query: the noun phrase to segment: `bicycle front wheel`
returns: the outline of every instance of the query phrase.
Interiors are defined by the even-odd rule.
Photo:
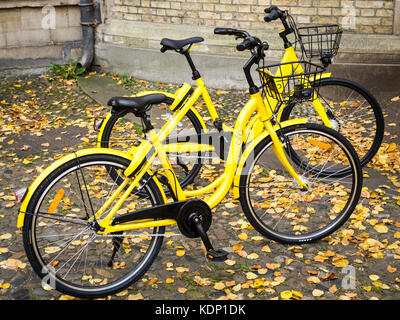
[[[125,179],[122,173],[129,164],[129,160],[119,156],[99,154],[77,157],[67,162],[56,169],[40,184],[28,204],[23,227],[23,238],[26,254],[34,270],[42,279],[42,283],[68,295],[85,298],[99,298],[119,292],[141,277],[148,269],[157,255],[162,244],[165,227],[139,229],[116,234],[98,234],[89,219],[104,203],[115,190],[122,181],[114,181],[108,171],[121,173],[117,179]],[[140,197],[132,193],[119,210],[116,215],[163,203],[162,197],[154,181],[150,180],[141,191],[146,193],[147,197]]]
[[[318,96],[324,108],[333,128],[338,131],[348,139],[355,149],[360,159],[361,165],[364,166],[375,156],[382,142],[384,134],[384,117],[380,105],[372,94],[366,89],[360,85],[350,80],[337,78],[329,78],[321,80],[318,86]],[[308,117],[311,121],[323,124],[313,105],[309,102],[302,103],[290,103],[283,109],[281,121],[303,117]]]
[[[345,223],[357,205],[362,187],[362,173],[360,162],[354,149],[344,137],[330,128],[315,124],[307,124],[287,127],[278,132],[285,144],[286,156],[294,169],[308,188],[304,190],[300,188],[299,184],[290,176],[277,159],[272,149],[273,144],[269,136],[261,141],[255,148],[248,165],[244,167],[240,180],[240,201],[245,215],[253,227],[264,236],[281,243],[298,244],[316,241],[329,235]],[[348,172],[347,176],[342,174]]]

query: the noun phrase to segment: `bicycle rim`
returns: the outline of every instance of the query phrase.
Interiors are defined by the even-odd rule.
[[[294,130],[290,128],[283,134],[290,143],[292,149],[296,151],[296,158],[301,157],[302,166],[298,165],[288,157],[289,161],[295,170],[307,184],[309,190],[301,190],[298,184],[286,171],[276,158],[271,148],[273,142],[265,140],[256,147],[253,163],[241,178],[240,199],[246,216],[255,229],[267,237],[282,243],[303,243],[315,241],[329,235],[340,227],[347,219],[354,209],[358,201],[362,185],[361,168],[354,150],[348,142],[342,138],[333,130],[320,126],[308,124],[307,126],[299,126]],[[334,172],[341,171],[347,167],[351,167],[350,174],[346,176],[335,177]]]

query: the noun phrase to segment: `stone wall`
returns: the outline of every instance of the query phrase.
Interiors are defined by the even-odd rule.
[[[82,34],[80,22],[80,11],[78,6],[79,0],[53,0],[41,1],[37,0],[27,1],[14,1],[2,0],[0,3],[0,70],[2,74],[19,72],[25,72],[28,70],[39,70],[48,67],[50,62],[65,63],[71,60],[79,58],[81,54],[80,46]]]
[[[351,32],[373,34],[394,34],[395,0],[372,1],[368,0],[241,0],[177,0],[169,1],[155,0],[115,0],[112,10],[112,17],[116,19],[148,22],[214,26],[224,26],[228,23],[234,28],[257,29],[273,28],[271,24],[267,26],[263,21],[263,9],[272,3],[285,8],[293,15],[298,23],[314,24],[327,23],[337,23],[342,24]]]

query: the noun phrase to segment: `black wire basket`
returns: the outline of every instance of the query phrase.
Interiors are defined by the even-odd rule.
[[[320,87],[321,75],[326,69],[322,66],[306,61],[296,61],[298,62],[293,62],[263,66],[256,68],[260,75],[260,79],[262,83],[262,89],[264,94],[276,100],[281,103],[304,101],[312,101],[317,98],[319,89]]]
[[[322,60],[331,59],[338,54],[338,53],[343,32],[342,26],[335,24],[318,25],[312,26],[298,27],[291,16],[288,16],[291,27],[293,30],[296,38],[295,47],[297,50],[299,46],[304,56],[309,60],[317,58]]]

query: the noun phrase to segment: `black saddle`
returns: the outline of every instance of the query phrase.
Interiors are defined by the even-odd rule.
[[[167,97],[163,94],[150,94],[136,97],[115,97],[111,98],[108,102],[108,106],[113,107],[113,111],[116,112],[124,111],[127,112],[133,112],[137,116],[142,116],[150,109],[151,105],[161,103],[166,101]]]
[[[161,50],[163,53],[167,50],[179,50],[186,46],[187,45],[197,43],[204,41],[205,40],[201,37],[191,37],[193,38],[189,38],[181,40],[174,40],[166,38],[162,39],[160,44],[163,46]]]

